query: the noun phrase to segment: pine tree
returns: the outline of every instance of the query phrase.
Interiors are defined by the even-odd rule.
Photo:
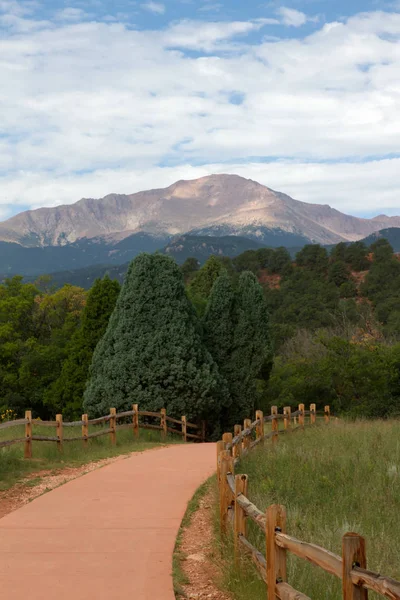
[[[253,416],[258,400],[257,380],[267,381],[272,367],[273,355],[270,335],[269,316],[262,289],[255,276],[249,272],[245,272],[240,275],[236,304],[236,318],[233,349],[231,360],[231,367],[230,388],[232,396],[233,412],[236,422],[240,422],[244,418]]]
[[[111,280],[107,274],[103,279],[96,280],[88,295],[86,305],[83,311],[81,325],[72,338],[67,351],[67,357],[63,364],[60,376],[48,390],[45,395],[45,403],[52,406],[55,411],[62,411],[65,418],[80,418],[82,411],[83,396],[93,352],[106,330],[109,319],[114,309],[120,290],[120,284],[115,280]]]
[[[207,260],[201,269],[196,272],[196,273],[189,283],[187,291],[189,297],[199,316],[203,316],[207,304],[207,300],[211,292],[214,283],[221,273],[226,270],[222,260],[212,255]]]
[[[220,376],[217,366],[202,342],[200,324],[193,308],[186,295],[182,274],[173,259],[159,254],[141,254],[131,263],[120,295],[105,335],[94,352],[84,403],[85,410],[92,416],[106,414],[111,405],[122,411],[128,409],[136,402],[142,409],[157,411],[164,407],[168,414],[177,418],[184,415],[190,420],[206,419],[209,423],[218,424],[221,407],[229,401],[226,385]]]
[[[227,381],[232,402],[223,416],[224,426],[231,426],[253,416],[255,403],[257,402],[257,380],[267,380],[272,364],[272,353],[270,339],[268,313],[262,290],[255,276],[249,272],[243,272],[239,279],[238,291],[235,293],[231,280],[227,274],[222,274],[215,282],[211,292],[203,320],[205,343],[219,366],[221,374]]]

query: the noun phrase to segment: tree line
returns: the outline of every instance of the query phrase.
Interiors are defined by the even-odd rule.
[[[369,247],[360,242],[334,246],[330,252],[318,245],[305,246],[293,260],[285,248],[247,251],[235,258],[210,257],[201,268],[196,259],[189,259],[179,268],[172,259],[159,254],[142,254],[132,262],[122,288],[108,277],[96,281],[89,293],[70,284],[54,292],[49,282],[24,283],[21,277],[8,278],[0,287],[0,415],[8,409],[19,415],[28,407],[43,419],[62,411],[66,418],[79,418],[84,410],[95,416],[106,413],[111,405],[123,410],[136,401],[144,408],[157,411],[164,406],[172,416],[186,414],[192,420],[206,418],[213,432],[251,415],[255,405],[268,409],[271,404],[295,406],[299,401],[329,403],[338,411],[367,416],[384,416],[400,412],[400,263],[387,240],[380,239]]]

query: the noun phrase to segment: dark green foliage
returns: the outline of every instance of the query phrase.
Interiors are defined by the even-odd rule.
[[[258,251],[254,250],[247,250],[247,251],[234,258],[232,261],[235,268],[238,272],[249,271],[253,272],[255,275],[259,271],[261,267],[259,258]]]
[[[240,277],[236,294],[228,274],[221,275],[214,284],[204,316],[204,338],[207,346],[217,363],[223,376],[228,384],[232,402],[228,412],[224,416],[224,423],[230,426],[254,415],[254,410],[259,398],[257,382],[260,380],[265,383],[268,379],[272,363],[272,352],[269,327],[269,317],[262,289],[254,275],[249,272],[243,272]]]
[[[333,262],[341,261],[346,262],[347,250],[348,244],[344,243],[346,242],[343,242],[339,243],[333,247],[330,253],[330,261]]]
[[[361,294],[370,299],[375,307],[378,319],[384,324],[386,333],[393,335],[400,336],[400,330],[398,326],[400,321],[400,261],[394,257],[391,251],[391,246],[384,240],[380,239],[370,248],[373,252],[373,261],[364,282],[361,287]]]
[[[360,272],[368,269],[370,265],[368,258],[368,248],[363,242],[359,241],[360,242],[355,242],[347,246],[345,256],[345,261],[351,268],[354,271]]]
[[[218,277],[225,269],[223,262],[215,256],[211,256],[204,265],[195,275],[188,286],[187,291],[189,297],[196,309],[201,317],[204,313],[208,298],[214,283]]]
[[[185,283],[188,283],[189,279],[199,270],[200,266],[199,262],[196,258],[192,257],[188,257],[185,261],[180,267],[182,273],[184,278]]]
[[[200,324],[185,292],[182,274],[174,261],[167,256],[142,254],[132,262],[106,332],[94,353],[90,371],[90,378],[85,392],[84,409],[92,416],[106,414],[112,405],[119,410],[129,409],[133,403],[138,403],[140,408],[155,411],[165,407],[169,415],[179,418],[185,414],[190,421],[205,419],[217,428],[222,407],[229,404],[228,394],[214,361],[202,342]]]
[[[86,306],[83,311],[81,325],[72,338],[67,348],[67,357],[63,364],[60,376],[45,393],[44,402],[53,408],[53,412],[62,411],[65,418],[76,419],[80,418],[82,410],[83,395],[88,377],[89,368],[94,350],[105,332],[120,291],[120,284],[106,276],[102,279],[98,279],[88,294]]]
[[[43,418],[50,415],[49,409],[42,404],[45,391],[58,377],[61,369],[62,362],[65,358],[67,344],[79,324],[81,312],[85,301],[85,294],[82,289],[71,286],[66,286],[54,293],[40,294],[38,289],[32,284],[23,284],[21,277],[16,277],[6,280],[0,289],[0,404],[14,410],[20,415],[28,408],[33,410],[34,414]]]
[[[273,357],[270,335],[269,316],[262,289],[254,275],[249,272],[245,272],[240,276],[236,304],[236,320],[233,349],[231,360],[232,368],[232,373],[230,381],[230,387],[233,399],[233,407],[232,412],[236,422],[240,422],[247,415],[253,415],[258,401],[257,380],[267,381],[271,370]]]
[[[328,271],[328,280],[333,283],[338,287],[345,283],[349,281],[350,276],[349,269],[345,262],[341,260],[338,260],[330,264]]]
[[[327,270],[329,261],[328,256],[326,249],[321,246],[317,244],[312,245],[306,245],[301,251],[296,254],[296,262],[297,266],[306,268],[315,272],[319,273],[323,273]]]
[[[399,383],[400,345],[392,347],[373,341],[359,342],[345,339],[337,336],[329,337],[312,337],[299,333],[297,338],[298,344],[290,353],[277,359],[272,373],[268,390],[268,400],[270,404],[291,405],[296,408],[300,400],[307,404],[314,402],[320,405],[330,404],[335,413],[349,413],[355,416],[380,417],[398,414],[400,410],[400,388]]]
[[[373,258],[374,262],[379,263],[385,263],[390,262],[393,258],[393,254],[394,252],[392,247],[388,241],[384,238],[380,238],[370,246],[370,250],[373,254]]]
[[[271,317],[275,344],[278,348],[283,341],[294,335],[297,328],[303,328],[314,330],[319,328],[333,326],[333,313],[338,308],[339,300],[339,291],[335,284],[327,281],[326,277],[305,269],[295,269],[292,275],[282,280],[280,289],[276,290],[265,289],[265,294]]]

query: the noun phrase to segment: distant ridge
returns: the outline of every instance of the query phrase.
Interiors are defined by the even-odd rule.
[[[201,265],[211,255],[234,257],[248,250],[255,250],[264,246],[253,240],[229,236],[222,238],[194,236],[181,236],[173,240],[160,251],[171,256],[181,265],[188,257],[196,258]],[[60,287],[68,283],[88,289],[92,286],[96,278],[103,277],[107,272],[112,279],[117,279],[121,284],[129,267],[130,261],[120,265],[110,264],[100,264],[78,269],[72,269],[50,273],[51,284]],[[384,237],[391,243],[395,252],[400,252],[400,228],[390,228],[374,233],[361,241],[367,246]],[[293,259],[298,251],[305,245],[301,246],[287,248]],[[30,276],[25,279],[33,282],[38,277]],[[329,245],[325,247],[329,253],[335,245]]]
[[[213,175],[190,181],[179,181],[164,189],[155,189],[128,195],[111,194],[100,199],[83,199],[74,204],[23,212],[0,224],[0,241],[11,242],[28,247],[65,246],[85,238],[90,239],[96,238],[109,243],[140,233],[163,239],[186,233],[218,236],[235,235],[257,239],[262,243],[266,243],[265,234],[275,230],[294,234],[317,243],[327,244],[357,240],[385,228],[400,227],[400,217],[389,217],[381,215],[372,219],[362,219],[344,214],[326,205],[301,202],[249,179],[234,175]]]

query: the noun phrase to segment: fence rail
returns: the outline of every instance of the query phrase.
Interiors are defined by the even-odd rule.
[[[366,569],[366,558],[365,539],[356,533],[350,532],[345,534],[342,539],[342,556],[337,555],[317,545],[296,539],[286,533],[286,511],[284,506],[275,504],[268,507],[265,513],[252,503],[248,497],[248,476],[244,474],[234,475],[234,467],[240,459],[254,447],[270,438],[275,444],[281,435],[303,430],[307,426],[315,426],[318,416],[322,415],[325,423],[329,423],[331,418],[329,405],[322,411],[317,411],[314,403],[307,412],[301,403],[297,411],[291,412],[290,406],[284,408],[283,414],[279,415],[277,407],[272,407],[270,416],[264,416],[261,411],[257,411],[255,421],[245,420],[242,428],[240,424],[235,426],[234,433],[225,433],[222,440],[217,443],[217,478],[219,490],[219,499],[221,534],[226,535],[228,524],[233,527],[234,537],[234,561],[239,566],[242,551],[250,557],[267,587],[267,600],[310,600],[307,596],[291,587],[287,581],[287,552],[307,561],[342,580],[342,596],[344,600],[366,600],[369,589],[391,600],[400,600],[400,582]],[[266,557],[247,539],[248,519],[252,520],[265,534]],[[271,422],[271,432],[265,432],[265,424]],[[279,430],[279,421],[283,421],[284,430]]]
[[[0,448],[10,446],[15,444],[24,443],[24,458],[32,458],[32,442],[54,442],[58,444],[58,449],[62,451],[64,443],[73,442],[81,440],[86,448],[89,439],[105,435],[109,435],[112,444],[116,444],[117,432],[124,429],[131,429],[135,438],[139,437],[139,429],[160,430],[162,439],[166,439],[167,432],[182,436],[184,441],[193,440],[205,442],[206,430],[205,421],[200,425],[188,422],[185,416],[181,416],[181,420],[168,416],[164,408],[159,413],[150,411],[140,411],[137,404],[133,404],[132,410],[117,413],[115,408],[110,408],[110,414],[93,419],[89,419],[85,413],[80,421],[64,422],[61,414],[56,415],[56,421],[43,421],[39,419],[32,419],[31,411],[25,411],[25,418],[7,422],[0,424],[0,431],[17,426],[25,425],[25,437],[21,437],[0,441]],[[56,428],[56,435],[37,435],[33,433],[33,426]],[[64,437],[64,429],[69,427],[81,427],[81,436]],[[101,425],[109,422],[109,428],[89,433],[89,425]],[[140,417],[159,419],[160,423],[156,424],[140,421]],[[121,419],[128,419],[132,417],[132,423],[116,424]],[[168,426],[167,422],[180,425],[180,429]],[[189,433],[187,429],[193,429],[197,433]]]

